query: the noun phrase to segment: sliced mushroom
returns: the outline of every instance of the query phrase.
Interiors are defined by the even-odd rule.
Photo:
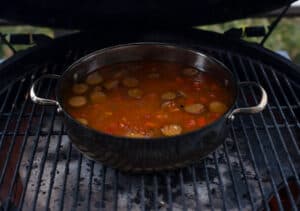
[[[166,100],[174,100],[176,97],[176,93],[174,92],[168,91],[170,92],[166,92],[161,95],[161,99]]]
[[[101,83],[103,81],[103,77],[97,72],[96,72],[89,74],[86,79],[86,83],[90,85],[95,85]]]
[[[134,87],[138,86],[139,82],[136,78],[128,77],[126,78],[124,78],[122,82],[123,85],[127,87]]]
[[[156,79],[160,77],[160,74],[158,73],[149,73],[148,76],[148,78],[152,79]]]
[[[143,95],[143,91],[142,90],[138,88],[133,88],[135,89],[130,89],[128,90],[128,94],[129,96],[137,99],[141,99],[142,95]]]
[[[198,114],[202,113],[205,109],[204,105],[203,105],[199,103],[195,104],[192,104],[184,106],[184,110],[189,113],[194,114]]]
[[[227,109],[228,107],[223,103],[219,101],[214,101],[209,104],[209,108],[210,112],[219,113],[224,113]]]
[[[88,121],[86,119],[82,118],[77,118],[76,120],[80,122],[80,123],[84,125],[88,125]]]
[[[187,68],[183,69],[183,74],[187,76],[193,76],[197,74],[198,73],[200,72],[197,70],[197,69],[189,67],[190,68]]]
[[[88,89],[88,85],[87,85],[83,83],[77,83],[73,85],[72,90],[75,94],[81,94],[85,93]]]
[[[98,103],[103,102],[106,98],[106,94],[104,92],[100,91],[95,91],[91,93],[90,96],[90,100],[94,103]]]
[[[166,125],[162,128],[161,129],[161,133],[162,131],[163,135],[168,136],[175,136],[181,134],[182,130],[182,127],[180,125],[174,124],[169,124],[171,125]]]
[[[84,106],[87,102],[86,98],[83,96],[73,96],[75,97],[71,97],[68,101],[69,105],[73,107],[79,107]]]
[[[119,81],[117,80],[111,80],[113,81],[108,81],[104,83],[104,88],[108,90],[110,90],[117,87],[119,83]]]

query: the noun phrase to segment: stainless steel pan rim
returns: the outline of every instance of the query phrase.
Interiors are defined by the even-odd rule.
[[[68,67],[62,75],[48,74],[42,76],[33,83],[30,90],[30,96],[33,102],[42,105],[52,105],[57,106],[57,111],[62,112],[70,118],[73,118],[70,114],[63,109],[63,105],[59,102],[61,101],[58,96],[59,94],[59,87],[57,86],[56,100],[43,98],[37,96],[35,92],[37,84],[42,80],[48,78],[57,79],[59,80],[58,85],[62,81],[66,74],[73,71],[79,66],[94,60],[97,56],[105,54],[112,51],[119,51],[120,49],[138,47],[158,47],[172,51],[173,50],[178,50],[183,51],[187,53],[193,54],[202,59],[209,62],[213,63],[221,68],[229,74],[235,84],[236,92],[234,98],[234,102],[238,99],[237,98],[238,88],[240,86],[254,86],[260,89],[261,95],[261,99],[257,105],[243,108],[234,108],[234,103],[227,110],[224,115],[219,118],[225,117],[229,121],[234,120],[235,116],[239,114],[253,114],[261,112],[266,106],[268,101],[267,93],[263,87],[255,82],[248,81],[244,82],[237,83],[236,79],[230,70],[221,62],[214,58],[197,51],[172,44],[151,42],[143,42],[139,43],[132,43],[114,46],[95,51],[81,58]],[[200,129],[190,132],[179,135],[180,136],[191,133],[194,133],[201,130],[204,130],[209,127],[213,126],[214,123],[218,121],[218,119],[213,122]],[[131,138],[118,136],[114,136],[109,134],[104,135],[121,138],[135,139],[139,139],[148,140],[145,138]],[[80,125],[90,130],[93,130],[99,133],[103,133],[83,125]],[[150,138],[153,139],[166,139],[171,137],[159,137],[157,138]],[[81,124],[78,121],[74,120],[79,124]],[[198,69],[200,68],[196,66]]]

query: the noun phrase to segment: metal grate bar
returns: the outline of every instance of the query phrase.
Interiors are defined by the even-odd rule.
[[[141,189],[140,193],[141,197],[141,210],[145,210],[145,183],[144,179],[145,181],[143,174],[141,177]]]
[[[14,135],[10,143],[6,158],[2,167],[1,172],[0,181],[0,185],[2,185],[4,180],[4,178],[7,168],[8,163],[11,157],[13,148],[15,144],[17,135]],[[17,119],[14,131],[15,132],[19,130],[22,117],[22,115],[28,103],[28,98],[24,101],[23,102],[21,108],[21,110]],[[17,92],[15,100],[16,100],[21,96],[20,95],[20,93],[24,85],[25,80],[26,79],[22,80]],[[4,140],[4,136],[2,136],[0,141],[2,146],[3,146]],[[12,107],[16,107],[15,103],[17,102],[15,101]],[[7,123],[5,129],[8,129],[8,125]],[[0,149],[1,151],[1,146]]]
[[[266,81],[273,97],[281,115],[285,122],[286,124],[287,120],[286,117],[283,112],[281,108],[278,100],[272,87],[269,80],[267,79],[266,80]],[[300,152],[299,147],[296,142],[294,135],[290,128],[289,128],[287,124],[286,127],[287,128],[290,135],[292,139],[292,143],[294,144],[295,150],[297,150],[298,155],[300,155]],[[270,113],[275,126],[276,126],[276,121],[273,112],[272,113],[270,109],[269,110]],[[259,67],[262,72],[264,76],[264,78],[267,78],[264,68],[260,65],[259,66]],[[260,81],[257,75],[255,68],[253,68],[254,72],[255,78]],[[285,146],[284,140],[283,142],[282,140],[282,145]],[[279,131],[280,136],[282,136],[280,132]],[[287,153],[288,155],[290,154],[288,153]],[[286,150],[286,147],[285,148]]]
[[[280,132],[279,128],[276,128],[278,133],[283,147],[288,159],[290,167],[291,167],[293,172],[298,185],[299,187],[300,181],[299,183],[299,178],[295,167],[289,152],[288,151],[287,147],[281,132]],[[271,114],[272,118],[272,119],[276,127],[275,121],[275,118],[273,114],[272,115]],[[297,120],[297,124],[299,124],[298,122]],[[274,146],[274,149],[276,152],[275,148]],[[293,135],[292,135],[293,137],[295,136]],[[292,131],[291,132],[292,134]]]
[[[225,198],[226,198],[224,192],[224,186],[223,182],[221,178],[219,166],[218,161],[216,156],[216,152],[213,152],[213,157],[217,172],[217,174],[219,182],[219,188],[221,192],[223,200],[223,209],[226,210],[228,209]]]
[[[210,185],[208,171],[207,166],[207,162],[205,158],[203,162],[204,162],[205,177],[207,189],[208,195],[210,206],[212,211],[214,211],[214,208],[212,200]]]
[[[171,181],[169,173],[167,173],[166,176],[167,194],[168,192],[168,210],[171,211],[173,210],[172,194],[171,185]]]
[[[64,129],[64,125],[62,123],[61,126],[60,130],[61,132],[58,138],[58,142],[55,151],[55,157],[52,168],[50,175],[51,175],[50,180],[49,188],[47,192],[48,192],[48,196],[47,197],[45,209],[49,209],[49,205],[51,197],[52,192],[52,188],[53,186],[56,173],[56,169],[59,158],[59,153],[60,147],[62,140],[63,133]]]
[[[36,132],[36,137],[34,141],[33,148],[32,146],[30,161],[29,166],[27,170],[27,173],[25,179],[24,189],[22,192],[19,207],[18,209],[22,209],[26,192],[26,191],[28,184],[30,176],[33,163],[35,153],[38,143],[38,142],[40,135],[41,128],[40,126]],[[42,108],[42,112],[40,120],[38,124],[38,125],[42,125],[43,119],[44,121],[45,113],[45,108]],[[47,87],[46,96],[49,97],[52,85],[52,80],[51,80]]]
[[[114,204],[113,209],[116,211],[118,208],[118,184],[119,172],[116,170],[114,170],[113,183],[113,203],[114,201],[113,206]]]
[[[235,131],[232,126],[231,129],[231,134],[233,134],[233,138],[236,149],[239,159],[240,165],[242,169],[243,175],[245,179],[247,185],[248,193],[251,203],[252,209],[256,209],[255,208],[249,185],[247,177],[245,173],[245,169],[244,165],[242,161],[241,155],[241,151],[238,143],[237,142],[237,136]],[[262,198],[265,208],[265,209],[269,210],[269,206],[268,206],[265,193],[262,186],[262,183],[260,175],[258,172],[258,169],[254,159],[254,156],[251,148],[249,144],[249,140],[247,140],[247,146],[250,150],[251,161],[253,165],[255,174],[257,176],[258,184],[260,192],[263,197]],[[248,137],[247,135],[246,140]]]
[[[127,211],[131,211],[132,207],[132,201],[131,196],[132,198],[132,178],[130,177],[128,177],[128,184],[127,191],[128,189],[127,196]]]
[[[231,180],[233,185],[233,189],[236,200],[238,207],[239,210],[243,209],[242,208],[241,202],[239,197],[238,190],[236,183],[236,180],[233,174],[233,172],[230,160],[228,155],[228,151],[226,141],[225,142],[223,145],[224,151],[225,151],[225,155],[227,162],[230,174]]]
[[[280,164],[279,158],[276,150],[273,144],[272,139],[268,130],[266,130],[268,137],[268,138],[270,141],[271,147],[273,152],[275,156],[276,161],[278,165],[279,170],[282,178],[286,181],[285,178],[285,173],[284,175],[283,170]],[[287,182],[286,182],[285,187],[286,187],[288,192],[288,196],[291,202],[295,205],[294,200],[291,194],[290,189],[287,184]],[[242,61],[240,57],[238,57],[247,81],[249,78],[245,70],[245,68]],[[255,102],[257,103],[258,101],[254,92],[251,86],[250,88],[251,92]],[[271,171],[270,165],[267,158],[266,159],[267,163],[268,162],[267,168],[270,174],[272,174]],[[244,93],[242,89],[241,93],[244,101],[247,102],[246,99],[246,98]],[[263,157],[266,157],[265,151],[262,146],[261,148],[261,149],[263,153]],[[252,116],[250,116],[251,123],[254,125],[255,125],[254,121]],[[261,113],[260,115],[264,121],[263,115]],[[255,128],[255,134],[257,134],[257,130]],[[259,141],[259,145],[261,146],[261,141]],[[282,205],[282,203],[280,202],[278,203]],[[253,72],[255,73],[255,69]],[[255,79],[258,80],[258,78]]]
[[[293,109],[299,108],[300,104],[300,101],[298,97],[295,93],[294,89],[293,89],[291,84],[286,76],[284,76],[284,80],[288,86],[291,93],[293,97],[296,101],[297,102],[297,106],[294,107],[293,105],[292,108]],[[299,124],[298,127],[300,127]]]
[[[158,186],[157,175],[154,175],[153,178],[154,194],[154,210],[157,211],[158,209],[158,203],[159,205],[158,200]]]
[[[269,138],[272,150],[275,156],[276,161],[278,165],[282,179],[283,179],[285,188],[286,188],[288,197],[291,203],[293,210],[297,210],[296,204],[293,197],[289,186],[288,185],[285,174],[280,163],[279,157],[272,141],[271,136],[268,130],[266,130]],[[270,84],[269,80],[267,80],[267,77],[263,68],[260,65],[260,69],[261,69],[268,84],[272,94],[275,99],[275,101],[279,108],[280,108],[280,106],[278,101],[275,95],[272,87]],[[257,76],[256,71],[254,68],[254,73],[257,80],[259,81],[258,77]],[[269,110],[273,120],[275,120],[272,112]],[[281,141],[282,139],[282,135],[278,128],[278,130],[280,136]],[[280,109],[281,113],[286,121],[287,121],[284,115]],[[292,165],[294,165],[291,163],[291,159],[289,159],[289,164]],[[286,151],[288,158],[290,157],[289,153]],[[257,102],[255,95],[254,96],[254,100]],[[282,141],[283,146],[285,145],[284,141]],[[287,129],[291,132],[289,128]],[[251,87],[251,91],[253,91],[252,89]],[[252,117],[251,120],[253,121]],[[264,117],[263,120],[264,122]],[[285,148],[286,150],[286,147]]]
[[[255,136],[258,141],[259,146],[263,159],[265,165],[270,177],[272,187],[275,194],[275,197],[280,210],[283,210],[282,203],[281,205],[280,200],[276,185],[274,179],[270,170],[270,167],[267,160],[265,152],[261,143],[261,140],[256,129],[257,128],[254,128],[254,132]],[[238,117],[239,120],[242,127],[242,129],[246,137],[247,143],[252,159],[253,163],[256,167],[256,173],[258,176],[258,178],[261,178],[259,174],[258,175],[258,170],[253,152],[253,150],[249,142],[250,140],[247,131],[244,126],[245,124],[245,123],[241,117]],[[227,54],[227,58],[228,58],[233,69],[236,75],[237,75],[237,70],[232,60],[231,56]],[[241,90],[242,98],[245,103],[247,102],[243,90]],[[250,122],[254,125],[253,119],[251,119],[252,121]]]
[[[272,95],[279,110],[279,111],[285,122],[285,123],[288,122],[284,113],[281,108],[280,104],[276,96],[273,88],[268,79],[267,79],[268,77],[265,72],[265,70],[260,64],[259,67],[262,72],[266,82],[267,82],[268,86],[270,89]],[[289,133],[292,139],[292,144],[293,142],[294,146],[297,151],[298,155],[300,155],[300,153],[299,146],[297,144],[294,136],[293,133],[290,128],[286,125]],[[261,81],[257,76],[256,70],[254,68],[254,74],[257,79],[257,80]],[[273,114],[274,113],[270,111],[272,118],[275,122],[275,119]],[[285,145],[283,141],[282,143],[284,145]],[[289,154],[288,152],[287,154]]]
[[[102,178],[101,185],[100,200],[100,210],[104,210],[103,209],[105,206],[104,202],[105,194],[105,190],[106,174],[107,168],[104,166],[102,166],[100,174],[101,174]]]
[[[184,185],[184,180],[182,170],[181,168],[179,171],[179,181],[181,196],[181,203],[183,207],[183,211],[186,211],[187,209],[185,201],[185,194],[184,196],[185,191],[184,187],[183,183]]]
[[[231,125],[231,132],[233,135],[233,140],[236,148],[240,166],[242,170],[243,177],[245,178],[245,182],[247,187],[247,191],[250,201],[252,209],[254,209],[255,205],[254,204],[253,197],[252,197],[250,189],[248,180],[245,172],[245,168],[241,157],[241,154],[239,146],[236,140],[237,140],[237,137],[235,133],[235,129],[233,125]],[[263,199],[264,204],[268,211],[269,209],[269,208],[265,199],[265,195],[263,191],[261,182],[262,181],[258,180],[259,184],[259,188],[261,192],[262,195],[264,196]],[[227,150],[228,152],[226,141],[224,145],[226,155],[228,154]],[[223,55],[219,54],[219,55],[224,61],[224,53]],[[257,173],[257,171],[254,172]]]
[[[25,145],[26,147],[29,132],[28,132],[31,126],[32,121],[33,117],[33,115],[36,109],[36,105],[34,104],[32,108],[32,114],[29,118],[28,123],[26,127],[26,132],[23,138],[21,148],[17,161],[17,165],[16,165],[14,173],[12,179],[9,189],[8,197],[7,197],[9,202],[10,201],[12,196],[14,186],[15,186],[16,181],[17,177],[20,167],[22,157],[24,153]],[[37,88],[37,92],[39,93],[41,88],[39,85]],[[4,207],[4,210],[7,210],[8,208],[8,206]],[[32,78],[33,80],[33,77]]]
[[[88,211],[90,210],[91,201],[92,191],[92,183],[94,168],[94,161],[90,160],[89,162],[90,170],[89,178],[88,189],[87,204],[86,206],[88,207],[86,208],[87,210]]]
[[[66,162],[64,172],[63,183],[62,183],[63,185],[60,199],[59,206],[59,210],[61,211],[65,208],[63,207],[64,205],[64,198],[66,189],[67,179],[69,172],[69,166],[71,155],[72,150],[72,146],[70,142],[68,145],[68,150]]]
[[[254,203],[253,198],[251,193],[249,184],[248,179],[246,175],[246,172],[243,161],[242,160],[240,149],[237,143],[236,138],[237,138],[234,130],[232,126],[231,127],[231,138],[233,141],[236,148],[236,152],[238,157],[239,163],[239,165],[241,168],[243,176],[244,177],[247,188],[247,194],[249,197],[249,201],[250,199],[252,209],[254,209]],[[225,149],[228,150],[227,147],[228,147],[226,141],[225,143]]]
[[[293,171],[293,172],[299,186],[299,179],[292,160],[287,148],[284,138],[278,127],[276,127],[276,121],[273,112],[267,107],[267,108],[270,114],[271,114],[271,118],[275,126],[277,132],[280,138],[281,142],[281,143],[286,154],[290,165]],[[274,145],[272,141],[271,136],[269,130],[266,130],[271,144],[272,150],[274,151],[276,159],[278,160],[279,167],[281,167],[278,155]],[[255,69],[252,64],[250,64],[251,68],[252,69],[256,79],[259,80]],[[265,123],[265,120],[262,115],[261,116],[263,123]],[[270,84],[269,85],[270,89],[273,90]],[[255,101],[257,101],[256,97],[254,95]],[[274,94],[274,90],[273,92],[273,96],[276,98]],[[264,74],[265,78],[266,78],[265,72]],[[279,103],[278,105],[277,103],[278,107],[280,107]],[[251,91],[253,91],[252,89]]]
[[[75,193],[73,202],[72,206],[72,210],[76,210],[78,201],[79,190],[80,178],[81,169],[82,159],[82,155],[80,152],[77,167],[75,187]]]
[[[199,194],[197,188],[196,180],[195,171],[195,166],[193,166],[195,165],[191,166],[192,180],[193,186],[195,197],[194,197],[196,204],[196,210],[200,210],[201,208],[200,209],[201,205],[200,207]]]
[[[48,154],[49,142],[50,144],[51,131],[53,130],[54,122],[56,114],[56,110],[52,111],[51,120],[50,120],[51,122],[50,131],[47,137],[46,146],[44,149],[43,156],[41,160],[40,166],[39,169],[40,169],[37,182],[36,184],[37,184],[34,196],[33,207],[33,209],[36,209],[36,206],[40,189],[41,181],[44,171],[46,159]]]
[[[13,101],[13,103],[11,107],[11,108],[10,112],[11,111],[13,112],[16,107],[17,102],[23,86],[24,85],[24,81],[21,81],[19,86],[18,87],[17,92]],[[3,130],[4,134],[8,129],[9,123],[10,123],[12,119],[12,115],[9,115],[7,121],[6,119],[5,125]],[[4,141],[4,135],[3,135],[0,140],[0,149],[1,151]],[[0,181],[0,185],[2,182],[3,181]],[[17,83],[13,84],[16,85],[16,84]]]
[[[8,116],[12,114],[13,112],[13,111],[10,113],[5,113],[4,110],[5,106],[6,106],[10,95],[14,84],[11,84],[7,90],[5,89],[2,90],[6,91],[6,94],[1,106],[0,113],[1,116]]]
[[[292,114],[293,120],[297,123],[295,124],[299,125],[299,121],[298,121],[293,109],[286,95],[288,94],[283,90],[282,85],[279,80],[276,74],[275,75],[275,70],[272,68],[271,67],[273,78],[275,78],[275,81],[284,99],[284,100],[288,106],[288,109],[291,114]],[[281,107],[282,109],[282,106]]]

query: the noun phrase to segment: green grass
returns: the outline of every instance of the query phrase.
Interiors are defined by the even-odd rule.
[[[293,61],[300,64],[300,18],[284,18],[279,24],[266,42],[265,47],[275,51],[278,50],[287,50]],[[271,23],[273,19],[267,18],[258,18],[256,19],[246,19],[228,22],[223,24],[217,24],[197,27],[197,28],[214,31],[222,33],[227,30],[231,28],[238,28],[248,26],[267,26]],[[39,27],[25,26],[0,26],[0,32],[5,34],[14,33],[42,33],[52,37],[55,35],[52,29]],[[0,44],[0,59],[9,57],[13,53],[7,48],[9,47]],[[260,42],[261,38],[244,38],[248,41],[256,42]],[[20,50],[29,47],[27,46],[15,46],[17,50]]]
[[[289,54],[293,61],[300,64],[300,18],[284,18],[275,29],[264,45],[265,47],[270,49],[274,51],[279,50],[286,50]],[[219,24],[203,26],[197,28],[214,31],[222,33],[227,30],[231,28],[239,28],[247,26],[268,26],[272,23],[273,19],[267,18],[261,18],[257,19],[249,19],[233,21],[223,24]],[[262,38],[245,38],[245,40],[255,42],[260,42]]]
[[[0,26],[0,32],[3,34],[9,34],[16,33],[14,34],[23,33],[30,33],[34,34],[36,33],[45,34],[53,38],[54,36],[53,30],[48,28],[42,27],[24,26]],[[5,45],[0,42],[0,59],[9,57],[12,55],[12,51]],[[29,47],[31,47],[27,45],[16,45],[18,46],[14,46],[17,51],[20,50],[28,48]]]

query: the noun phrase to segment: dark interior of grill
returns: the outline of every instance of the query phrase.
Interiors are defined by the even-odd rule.
[[[215,33],[196,30],[140,30],[124,31],[120,29],[98,33],[93,32],[70,35],[56,40],[47,45],[35,47],[20,54],[2,65],[0,73],[1,88],[0,93],[1,106],[0,111],[0,206],[2,210],[76,210],[222,210],[295,210],[299,209],[300,137],[300,71],[298,67],[282,57],[255,44],[234,40]],[[117,44],[142,41],[149,41],[173,43],[195,49],[217,58],[230,68],[240,81],[256,81],[266,88],[269,98],[267,108],[260,114],[237,117],[230,128],[230,133],[223,145],[205,159],[199,162],[182,169],[150,174],[133,174],[120,172],[87,159],[72,146],[65,132],[61,116],[57,114],[55,107],[44,107],[33,104],[28,95],[29,87],[35,79],[46,73],[60,74],[74,61],[84,55],[97,49]],[[240,90],[237,106],[255,105],[260,97],[256,89],[252,87],[245,87]],[[39,96],[54,97],[55,80],[44,81],[38,89]]]

